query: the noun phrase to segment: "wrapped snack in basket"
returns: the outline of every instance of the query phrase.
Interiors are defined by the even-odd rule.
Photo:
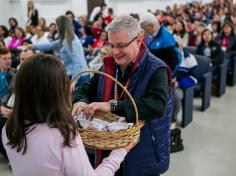
[[[110,126],[107,131],[100,131],[93,129],[87,129],[79,128],[79,131],[83,142],[85,146],[91,148],[95,149],[108,150],[112,150],[114,149],[123,147],[127,145],[134,139],[139,139],[140,135],[140,129],[144,126],[144,122],[138,119],[138,112],[137,107],[131,95],[125,87],[119,82],[110,75],[99,71],[93,71],[87,70],[89,71],[83,71],[74,76],[72,80],[85,73],[92,73],[102,75],[107,77],[111,79],[119,85],[124,91],[130,99],[134,107],[135,112],[136,116],[134,117],[136,121],[133,125],[129,126],[126,126],[130,124],[126,123],[118,122],[119,121],[124,121],[125,119],[113,114],[109,113],[102,116],[97,117],[95,117],[109,122],[120,123],[117,128],[117,124],[115,125],[110,125]]]

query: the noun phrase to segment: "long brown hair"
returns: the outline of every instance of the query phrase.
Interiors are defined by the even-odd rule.
[[[15,101],[12,113],[6,124],[6,135],[9,140],[8,145],[11,145],[12,148],[16,148],[17,152],[23,151],[22,154],[26,153],[27,145],[26,135],[32,131],[39,124],[46,123],[51,128],[58,128],[64,139],[64,146],[73,146],[72,140],[74,139],[77,133],[77,126],[69,111],[70,105],[70,84],[64,66],[59,60],[59,59],[53,56],[44,54],[36,54],[23,63],[18,72],[15,84]]]
[[[68,43],[67,44],[72,51],[72,43],[75,37],[73,25],[66,16],[59,16],[58,18],[57,16],[56,23],[58,31],[58,35],[60,39],[61,45],[64,40]]]

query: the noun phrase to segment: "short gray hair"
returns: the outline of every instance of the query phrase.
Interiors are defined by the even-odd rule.
[[[107,27],[106,31],[111,33],[116,32],[123,30],[127,30],[130,38],[134,38],[134,37],[138,36],[141,31],[141,27],[137,20],[131,16],[127,15],[123,15],[115,18]]]
[[[146,12],[142,14],[140,18],[140,21],[139,22],[142,27],[144,27],[151,24],[158,25],[159,25],[159,24],[155,15],[149,12]]]

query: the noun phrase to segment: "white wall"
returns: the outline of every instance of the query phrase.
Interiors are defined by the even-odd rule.
[[[178,4],[186,4],[184,3],[195,1],[193,0],[106,0],[107,5],[113,8],[116,13],[116,15],[126,14],[135,13],[140,13],[138,14],[148,11],[146,10],[150,10],[154,12],[156,9],[160,9],[165,10],[166,6],[172,6],[177,3]],[[199,0],[202,1],[204,3],[213,1],[211,0]]]
[[[76,16],[83,15],[87,15],[87,0],[35,0],[35,6],[39,11],[39,16],[45,17],[47,21],[47,24],[54,21],[57,16],[64,14],[66,10],[72,10]],[[108,6],[113,8],[116,15],[134,13],[141,13],[146,11],[149,9],[153,11],[157,9],[164,9],[168,5],[172,6],[173,4],[177,3],[179,4],[188,2],[194,0],[105,0]],[[16,17],[19,22],[20,26],[24,26],[27,19],[26,16],[27,11],[26,8],[27,0],[0,0],[0,24],[8,25],[7,21],[9,17]],[[213,1],[211,0],[200,0],[206,2]]]
[[[64,14],[66,10],[72,10],[75,14],[77,16],[82,15],[86,15],[87,13],[87,0],[48,0],[50,1],[42,0],[34,0],[35,2],[35,6],[38,10],[39,12],[39,16],[42,17],[46,18],[47,24],[54,21],[57,16]],[[0,24],[4,24],[7,25],[7,21],[9,17],[16,17],[19,22],[20,26],[24,26],[26,21],[27,21],[27,1],[29,0],[0,0]]]

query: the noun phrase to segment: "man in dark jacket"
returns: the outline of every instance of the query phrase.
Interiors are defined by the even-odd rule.
[[[163,173],[168,169],[169,163],[170,131],[171,105],[171,72],[165,63],[153,55],[142,41],[143,40],[140,34],[141,30],[140,26],[134,18],[130,16],[121,16],[116,18],[109,24],[107,29],[109,41],[109,45],[111,50],[111,57],[104,58],[104,64],[101,70],[113,76],[126,87],[134,98],[139,111],[139,118],[145,121],[145,125],[141,130],[140,142],[130,151],[126,157],[124,167],[126,176],[139,176],[159,175]],[[125,117],[127,122],[135,122],[135,113],[131,102],[123,91],[118,85],[113,83],[110,79],[95,75],[91,80],[80,89],[75,98],[77,103],[74,104],[72,114],[74,115],[83,111],[86,117],[91,117],[95,114],[101,112],[110,112]]]
[[[147,45],[150,50],[150,52],[154,54],[157,57],[163,60],[170,68],[173,73],[174,76],[175,74],[176,69],[181,62],[181,56],[176,44],[175,40],[171,33],[164,27],[159,25],[159,24],[156,17],[152,14],[148,12],[143,14],[140,18],[140,22],[141,26],[145,31],[146,32],[146,36],[145,40]]]

